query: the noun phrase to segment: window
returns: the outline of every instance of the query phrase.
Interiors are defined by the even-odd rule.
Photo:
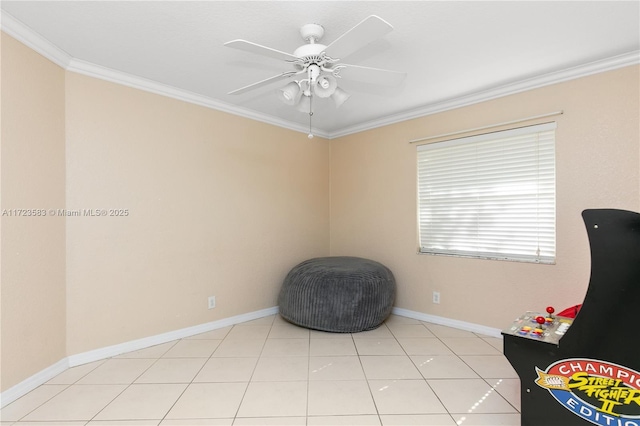
[[[555,123],[543,124],[418,146],[418,205],[420,252],[425,253],[544,263],[555,263]]]

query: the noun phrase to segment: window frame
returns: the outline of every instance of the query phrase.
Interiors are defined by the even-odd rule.
[[[425,254],[548,264],[556,264],[556,232],[556,145],[555,136],[557,123],[553,121],[470,136],[417,145],[417,208],[418,254]],[[494,234],[484,231],[471,231],[469,226],[461,228],[452,228],[457,224],[469,225],[474,221],[470,219],[454,221],[447,227],[444,219],[427,219],[427,217],[437,218],[444,211],[424,208],[425,198],[436,198],[440,195],[426,197],[424,190],[438,186],[435,182],[439,177],[431,176],[431,184],[422,182],[427,178],[425,170],[425,157],[429,152],[442,154],[446,150],[460,150],[457,155],[469,155],[464,149],[479,146],[483,149],[488,145],[493,149],[506,141],[520,141],[522,152],[537,149],[534,160],[528,159],[530,168],[535,163],[538,175],[526,182],[530,187],[535,184],[535,195],[536,212],[540,211],[541,204],[548,211],[542,221],[546,225],[540,226],[541,217],[535,217],[536,225],[532,227],[526,222],[526,231],[536,230],[536,237],[524,238],[525,231],[519,231],[512,225],[504,227],[509,237],[500,240],[498,233]],[[477,229],[484,228],[492,213],[499,216],[503,213],[500,208],[494,206],[487,208],[487,200],[493,197],[484,194],[477,197],[476,205],[482,206],[482,211],[461,210],[460,204],[472,210],[473,201],[467,201],[452,204],[468,218],[475,217]],[[469,181],[468,189],[483,183],[489,185],[478,193],[489,192],[497,187],[511,184],[514,189],[519,183],[515,181],[483,180]],[[484,170],[495,174],[491,168],[502,163],[501,154],[489,153],[479,157],[491,165]],[[531,201],[525,202],[517,198],[525,198],[525,193],[531,198],[530,190],[514,196],[508,205],[516,209],[524,209]],[[520,243],[508,243],[510,237],[515,241],[532,241],[537,238],[537,251],[530,253],[531,248],[513,248]],[[443,200],[474,197],[457,197],[455,191],[465,187],[444,183],[437,190],[444,191],[447,187],[455,195],[439,197]],[[464,165],[454,168],[454,180],[460,178],[455,172],[470,178],[465,160],[459,160]],[[491,250],[476,249],[490,240]],[[447,201],[437,201],[430,204],[443,208]],[[426,231],[440,236],[429,239],[423,236]],[[523,178],[515,170],[512,177],[516,179]],[[457,248],[464,246],[457,239],[467,244],[467,249]],[[532,140],[537,144],[533,149],[529,144]],[[500,228],[488,224],[488,228]],[[514,236],[510,232],[521,232]],[[445,240],[450,233],[450,241]],[[446,161],[458,161],[454,158]],[[505,249],[496,249],[502,245]]]

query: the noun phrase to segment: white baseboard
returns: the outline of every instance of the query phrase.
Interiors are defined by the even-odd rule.
[[[68,358],[64,358],[56,363],[44,369],[30,377],[8,389],[0,394],[0,409],[12,402],[35,389],[69,368]]]
[[[485,335],[491,337],[502,338],[501,331],[500,329],[485,326],[467,322],[423,313],[400,308],[394,307],[392,311],[393,314],[436,324],[441,325]]]
[[[85,352],[69,356],[48,367],[5,391],[0,394],[0,409],[50,380],[70,367],[74,367],[84,364],[109,358],[129,352],[188,337],[233,325],[257,319],[278,313],[278,306],[260,310],[186,328]],[[394,307],[392,313],[397,315],[446,326],[494,337],[501,338],[501,334],[499,329],[484,326],[476,324]]]
[[[216,321],[210,322],[165,333],[131,341],[86,352],[69,356],[69,366],[73,367],[135,351],[179,339],[189,337],[206,332],[236,324],[253,320],[278,313],[278,307],[274,307],[235,316]]]
[[[189,337],[217,329],[257,319],[278,313],[278,306],[260,310],[186,328],[106,347],[69,356],[65,358],[6,390],[0,394],[0,409],[55,377],[69,368],[123,354],[129,352],[142,349],[175,340]]]

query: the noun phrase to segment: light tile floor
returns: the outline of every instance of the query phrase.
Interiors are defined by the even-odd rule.
[[[336,334],[313,331],[290,324],[278,316],[272,316],[69,369],[0,411],[0,425],[130,426],[301,425],[397,426],[401,425],[440,426],[464,425],[519,426],[519,378],[501,352],[503,340],[393,315],[379,329],[355,334]]]

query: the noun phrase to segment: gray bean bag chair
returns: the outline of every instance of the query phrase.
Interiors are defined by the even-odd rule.
[[[307,260],[294,267],[285,278],[278,298],[279,312],[283,318],[294,324],[312,329],[333,332],[349,333],[375,329],[390,315],[395,297],[396,287],[394,276],[388,268],[381,264],[372,260],[355,257],[324,257]]]

